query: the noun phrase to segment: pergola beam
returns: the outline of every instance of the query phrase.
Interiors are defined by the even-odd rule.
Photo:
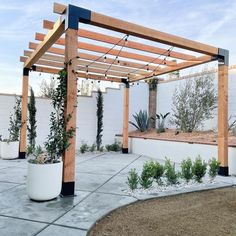
[[[113,67],[112,65],[110,69],[109,70],[110,64],[108,63],[99,63],[91,61],[86,61],[78,59],[78,65],[80,69],[86,71],[86,65],[88,65],[91,63],[92,63],[90,67],[89,65],[89,71],[92,72],[94,68],[95,69],[99,69],[97,70],[104,69],[103,74],[107,73],[108,74],[115,73],[122,77],[127,77],[129,73],[129,75],[143,74],[147,71],[145,70],[138,70],[135,68],[130,69],[126,68],[119,67],[115,65]],[[49,61],[56,62],[60,62],[64,63],[64,57],[60,56],[57,56],[49,54],[44,54],[41,58]],[[32,52],[30,51],[25,50],[24,52],[24,56],[28,57],[30,56]],[[23,62],[25,61],[25,57],[21,57],[21,62]],[[109,69],[108,71],[108,72],[105,70]]]
[[[107,73],[107,77],[105,79],[105,72],[104,70],[100,70],[93,68],[90,69],[89,73],[86,73],[86,71],[84,68],[82,69],[78,67],[77,68],[76,73],[78,77],[84,78],[88,79],[87,78],[96,80],[100,80],[116,82],[122,83],[122,79],[117,76],[122,77],[121,74],[118,75],[117,73],[113,71],[109,71],[109,73]],[[64,68],[63,66],[64,64],[62,63],[52,64],[56,62],[50,62],[50,64],[49,65],[48,61],[40,59],[36,64],[35,71],[40,72],[51,73],[53,74],[57,73]],[[20,60],[22,62],[26,61],[28,59],[25,57],[21,57]],[[48,66],[46,67],[40,67],[37,65],[44,66]],[[126,74],[122,74],[124,75],[123,77],[125,77]],[[53,68],[49,66],[53,66],[55,68]],[[47,68],[50,68],[48,71]],[[97,74],[92,74],[95,73]],[[115,76],[117,77],[112,77]]]
[[[156,57],[153,57],[145,55],[134,53],[133,52],[121,51],[117,49],[112,49],[105,47],[88,43],[82,42],[78,42],[78,49],[81,49],[94,52],[101,53],[109,55],[117,56],[125,58],[129,58],[129,59],[141,61],[146,63],[159,64],[165,65],[172,66],[176,65],[176,62],[167,60],[160,59]],[[35,40],[42,41],[44,40],[45,34],[37,33],[36,32],[35,39]],[[60,38],[54,43],[56,44],[64,46],[65,44],[65,40],[64,38]]]
[[[196,58],[195,56],[189,55],[184,53],[178,52],[173,51],[169,52],[167,50],[160,48],[137,42],[129,40],[126,42],[117,37],[109,36],[105,34],[95,32],[83,29],[79,29],[78,32],[78,36],[84,38],[90,39],[106,43],[112,44],[116,44],[120,46],[124,46],[124,47],[151,53],[155,54],[164,55],[168,55],[173,58],[184,60],[192,60]],[[43,28],[48,29],[52,29],[54,22],[46,20],[44,20],[43,23]]]
[[[209,56],[203,56],[198,58],[199,60],[192,62],[190,61],[178,63],[176,67],[166,67],[162,69],[158,69],[160,70],[153,73],[146,73],[146,75],[139,75],[131,79],[130,81],[133,82],[145,79],[150,78],[154,76],[158,76],[173,72],[174,71],[180,70],[195,66],[199,65],[216,60],[216,59]]]
[[[64,31],[64,22],[60,17],[56,22],[54,25],[53,29],[48,32],[43,41],[39,44],[37,48],[27,60],[24,65],[25,68],[29,68],[37,62],[40,58],[54,43],[63,33]]]
[[[123,33],[135,36],[141,38],[169,45],[178,47],[184,49],[190,50],[192,51],[209,55],[218,55],[218,48],[208,45],[191,40],[159,31],[132,23],[111,17],[95,12],[91,12],[90,24],[96,26]]]
[[[141,68],[145,70],[147,69],[147,68],[146,64],[122,60],[120,58],[119,63],[116,61],[114,63],[114,59],[107,57],[105,62],[104,63],[104,58],[98,58],[101,56],[95,55],[79,52],[78,53],[79,58],[87,60],[95,61],[100,62],[104,64],[109,64],[109,66],[112,62],[115,65],[119,65],[121,69],[121,67],[125,67],[131,68],[130,70],[140,69],[141,71]],[[50,48],[49,48],[47,52],[52,53],[58,55],[64,55],[64,49],[52,47]],[[30,42],[29,45],[29,49],[33,49],[34,50],[36,49],[38,44],[36,43]],[[156,69],[156,66],[149,65],[148,68],[151,71]],[[126,69],[128,68],[124,68]]]
[[[88,23],[92,25],[111,30],[123,33],[145,39],[165,44],[178,47],[184,49],[213,56],[218,54],[218,48],[205,44],[195,41],[187,39],[177,36],[159,31],[139,25],[118,19],[98,13],[90,11],[90,20]],[[83,11],[87,11],[89,10],[74,6],[73,7],[79,12]],[[67,6],[60,4],[60,8],[65,10]],[[59,11],[56,13],[62,14],[62,10],[60,13]],[[81,17],[80,20],[84,20]],[[88,21],[87,17],[85,20]]]

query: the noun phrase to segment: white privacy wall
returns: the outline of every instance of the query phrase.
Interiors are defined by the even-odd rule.
[[[104,117],[103,121],[104,125],[103,138],[103,145],[110,144],[114,142],[116,134],[121,134],[123,125],[123,85],[120,89],[110,89],[108,88],[106,93],[104,93]],[[97,120],[96,115],[97,103],[96,101],[97,93],[93,93],[92,97],[80,96],[78,98],[77,121],[77,149],[84,141],[90,145],[94,143],[96,139],[96,124]],[[36,141],[37,145],[43,145],[44,142],[49,132],[49,126],[50,114],[52,110],[49,99],[41,98],[36,98],[37,117],[37,136]],[[141,109],[147,109],[148,105],[148,87],[146,83],[140,83],[139,85],[135,85],[130,87],[130,120],[132,120],[132,114],[139,111]],[[0,135],[3,135],[3,138],[8,138],[9,116],[13,109],[15,102],[15,95],[10,95],[0,94]],[[130,126],[130,130],[134,129]]]
[[[173,113],[171,107],[172,109],[172,99],[175,88],[177,88],[181,85],[185,83],[186,80],[178,80],[180,81],[176,81],[168,83],[163,83],[158,85],[157,98],[157,113],[161,113],[164,114],[168,112],[171,112],[170,118]],[[236,98],[235,100],[236,94],[236,71],[234,70],[230,70],[229,73],[229,116],[235,114],[236,116]],[[203,129],[206,130],[216,129],[217,127],[217,108],[214,113],[215,114],[213,119],[209,120],[204,123]],[[216,77],[214,81],[215,87],[217,92],[217,74],[215,74]],[[167,125],[168,127],[172,127],[174,126],[169,123],[169,118],[167,121]]]

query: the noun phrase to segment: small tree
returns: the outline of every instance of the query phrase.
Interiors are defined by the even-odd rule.
[[[28,131],[28,138],[29,144],[34,151],[35,147],[35,139],[37,135],[36,132],[37,125],[36,124],[36,112],[37,110],[35,104],[35,99],[34,92],[31,86],[30,91],[30,99],[28,105],[28,109],[29,113],[27,129]]]
[[[96,140],[97,150],[101,150],[100,149],[102,142],[103,123],[103,95],[100,89],[98,90],[97,101],[97,131]]]
[[[216,105],[217,101],[216,91],[213,82],[214,78],[213,74],[211,75],[205,75],[186,81],[184,85],[175,90],[173,97],[173,104],[172,106],[173,116],[171,120],[171,123],[176,125],[177,128],[185,132],[191,132],[197,129],[202,125],[204,121],[208,119],[213,118],[214,109],[218,106]]]
[[[14,113],[10,115],[10,123],[8,131],[9,131],[9,141],[17,141],[19,140],[19,136],[21,125],[21,98],[18,98],[16,97],[15,105],[13,109],[14,109]]]

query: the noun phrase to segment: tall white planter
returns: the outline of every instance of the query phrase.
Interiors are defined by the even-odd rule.
[[[3,140],[0,144],[1,146],[0,151],[0,155],[2,159],[14,159],[18,158],[19,152],[19,141],[9,142],[3,142]]]
[[[63,164],[64,163],[60,162],[59,163],[47,164],[38,164],[28,163],[27,187],[27,192],[30,199],[38,201],[45,201],[50,200],[55,198],[59,195],[61,191],[62,181],[62,168]]]

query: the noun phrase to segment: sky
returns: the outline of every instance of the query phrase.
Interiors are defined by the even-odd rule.
[[[156,29],[165,32],[187,38],[218,47],[230,50],[230,65],[236,64],[236,45],[235,41],[236,31],[236,0],[194,0],[190,1],[184,0],[105,0],[87,0],[67,1],[57,1],[64,4],[73,4],[82,7],[107,15]],[[52,12],[54,1],[50,0],[7,0],[0,0],[0,93],[21,93],[22,71],[22,63],[18,60],[23,54],[23,50],[28,49],[28,41],[34,41],[35,32],[45,32],[42,27],[42,23],[44,19],[56,21],[58,15]],[[30,80],[30,84],[37,89],[40,82],[46,75],[40,75],[37,73],[31,73]]]

